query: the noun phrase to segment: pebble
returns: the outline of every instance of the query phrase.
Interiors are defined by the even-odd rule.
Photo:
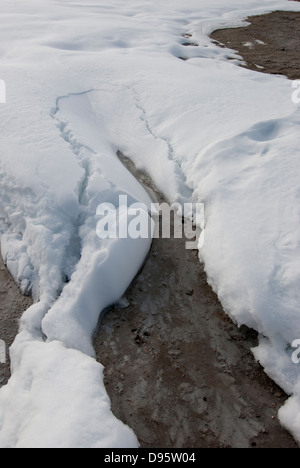
[[[194,293],[193,289],[189,289],[185,291],[185,294],[188,296],[192,296]]]

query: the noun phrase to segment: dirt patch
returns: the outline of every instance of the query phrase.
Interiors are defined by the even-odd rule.
[[[210,37],[221,46],[236,50],[243,58],[247,64],[247,68],[264,73],[284,75],[291,79],[300,79],[300,12],[285,12],[279,11],[264,15],[248,17],[247,21],[252,24],[246,27],[216,30]]]
[[[0,339],[4,341],[6,345],[6,364],[0,364],[0,388],[4,385],[6,385],[11,375],[10,371],[9,348],[12,344],[19,330],[19,321],[24,312],[32,305],[32,298],[23,296],[16,284],[8,272],[0,255],[0,335]]]
[[[154,241],[150,255],[142,271],[128,291],[127,296],[130,305],[126,308],[113,307],[102,317],[95,341],[95,349],[99,360],[105,367],[105,385],[112,402],[112,410],[115,415],[134,430],[142,447],[182,448],[195,447],[297,447],[292,437],[280,426],[277,416],[278,409],[285,403],[286,396],[266,375],[251,353],[251,348],[257,345],[257,333],[244,327],[239,330],[224,312],[217,297],[207,283],[206,275],[196,252],[185,250],[185,239],[162,239]],[[136,171],[128,159],[122,159],[130,170],[161,203],[164,199],[155,189],[152,182],[147,176]]]

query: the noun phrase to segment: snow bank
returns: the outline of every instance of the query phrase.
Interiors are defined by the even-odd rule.
[[[137,442],[133,433],[113,416],[110,410],[110,403],[103,385],[103,368],[93,359],[79,352],[65,347],[62,343],[55,341],[48,343],[36,341],[28,342],[18,339],[15,348],[18,346],[18,355],[12,354],[14,359],[20,360],[8,384],[1,392],[1,403],[4,399],[7,406],[1,411],[0,424],[6,429],[1,431],[1,448],[13,447],[18,448],[74,448],[137,447]]]
[[[20,332],[11,350],[13,374],[9,384],[0,391],[0,445],[4,447],[137,447],[137,440],[130,430],[112,416],[103,384],[102,369],[93,358],[92,337],[102,310],[120,298],[142,264],[150,246],[150,240],[122,240],[100,241],[96,234],[97,206],[103,202],[117,203],[120,194],[126,194],[131,201],[150,202],[147,194],[121,164],[116,156],[118,149],[131,157],[138,167],[147,171],[171,201],[197,201],[206,203],[206,242],[201,252],[210,281],[229,315],[240,324],[245,323],[257,329],[264,337],[255,353],[271,376],[294,396],[280,412],[281,419],[300,440],[300,428],[297,413],[300,397],[298,367],[292,364],[290,342],[300,337],[299,312],[299,181],[299,110],[291,100],[293,89],[290,81],[282,77],[269,76],[238,68],[236,52],[218,48],[207,36],[214,28],[242,24],[246,16],[283,8],[300,11],[299,3],[265,0],[263,7],[259,1],[224,0],[150,1],[90,1],[88,6],[84,3],[31,0],[27,2],[3,0],[1,10],[0,53],[2,61],[1,77],[7,84],[7,105],[0,105],[0,178],[0,225],[2,254],[11,272],[23,291],[33,293],[35,304],[23,315]],[[183,47],[186,32],[199,47]],[[178,57],[191,58],[185,62]]]

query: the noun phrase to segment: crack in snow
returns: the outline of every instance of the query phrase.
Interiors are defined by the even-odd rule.
[[[71,93],[67,95],[58,97],[56,103],[56,107],[51,113],[51,117],[57,121],[57,126],[60,132],[62,137],[65,141],[71,148],[77,160],[82,168],[85,172],[85,175],[81,182],[79,189],[78,200],[80,206],[86,206],[86,202],[85,197],[86,190],[91,173],[90,168],[90,163],[88,155],[83,154],[85,151],[91,154],[96,155],[95,151],[88,146],[78,141],[74,136],[71,129],[69,127],[69,122],[59,120],[58,114],[60,110],[59,104],[63,99],[67,99],[72,96],[83,96],[95,91],[96,90],[92,89],[87,91],[79,93]]]
[[[152,129],[149,121],[147,117],[147,113],[146,109],[142,106],[141,100],[137,91],[132,87],[123,85],[132,93],[137,109],[142,113],[140,118],[145,125],[148,132],[155,140],[159,140],[163,142],[167,145],[168,153],[168,158],[173,164],[175,173],[178,179],[178,182],[181,188],[181,192],[186,199],[188,200],[192,199],[193,191],[187,184],[187,179],[182,169],[181,163],[177,159],[175,150],[169,138],[158,135]]]

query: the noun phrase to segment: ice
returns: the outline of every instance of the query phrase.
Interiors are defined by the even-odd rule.
[[[6,104],[0,104],[0,217],[1,251],[10,271],[24,292],[32,292],[35,303],[22,317],[19,334],[11,350],[12,378],[0,392],[0,447],[131,447],[139,445],[132,431],[113,417],[103,383],[102,367],[95,362],[92,339],[102,311],[120,299],[141,266],[150,247],[150,239],[100,240],[97,234],[97,207],[104,202],[117,204],[120,195],[127,195],[130,202],[150,203],[149,196],[122,165],[117,156],[118,150],[131,157],[138,168],[147,171],[171,202],[204,202],[206,209],[205,243],[200,252],[211,284],[218,294],[226,311],[237,323],[252,326],[261,333],[260,344],[254,352],[270,376],[293,396],[280,411],[281,420],[300,442],[300,382],[297,365],[293,364],[291,343],[300,337],[299,303],[300,253],[299,202],[299,107],[291,100],[295,90],[286,78],[266,75],[239,68],[239,55],[210,42],[208,35],[214,28],[244,25],[246,16],[282,9],[300,11],[300,3],[281,1],[236,0],[136,1],[80,1],[2,0],[0,40],[1,78],[6,84]],[[186,34],[197,47],[185,47]]]

